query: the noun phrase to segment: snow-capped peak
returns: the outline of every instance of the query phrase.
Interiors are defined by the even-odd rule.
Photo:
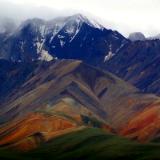
[[[87,32],[87,28],[91,31],[95,29],[103,31],[104,27],[103,27],[94,20],[91,18],[87,18],[87,17],[80,14],[77,14],[72,16],[66,17],[59,17],[48,21],[36,18],[32,19],[29,19],[23,22],[17,29],[9,38],[18,40],[17,46],[17,50],[16,51],[17,55],[15,56],[19,61],[19,57],[21,58],[20,60],[28,54],[34,60],[36,56],[40,60],[44,60],[49,61],[53,59],[54,58],[54,54],[56,55],[57,50],[59,50],[63,48],[65,49],[76,40],[77,37],[81,39],[82,38],[84,42],[86,40],[84,39],[88,36],[86,32]],[[94,40],[94,37],[90,37],[90,38]],[[23,53],[21,54],[19,56],[19,53]],[[82,44],[79,45],[82,46]],[[111,56],[111,54],[108,55]]]
[[[88,18],[85,16],[81,14],[76,14],[72,16],[68,19],[71,20],[73,20],[78,22],[81,23],[85,23],[92,27],[100,29],[104,29],[105,28],[93,19],[92,18]]]

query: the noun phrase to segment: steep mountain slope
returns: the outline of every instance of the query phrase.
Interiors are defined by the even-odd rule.
[[[115,55],[120,46],[128,42],[122,35],[115,31],[109,30],[106,29],[97,23],[79,14],[68,17],[61,17],[50,21],[46,21],[39,19],[32,19],[28,20],[21,24],[21,26],[13,33],[6,37],[4,37],[0,45],[0,57],[13,61],[22,61],[28,62],[33,61],[38,59],[41,60],[49,61],[55,58],[78,59],[86,61],[92,63],[98,63],[100,60],[104,62],[106,56],[111,52]]]
[[[129,122],[125,129],[122,129],[121,134],[125,136],[125,135],[130,138],[135,139],[136,139],[143,142],[146,141],[158,139],[160,135],[159,133],[160,123],[159,109],[160,109],[158,104],[158,106],[153,104],[152,107],[147,108],[142,112],[141,112],[131,120]]]
[[[10,157],[9,153],[15,152],[15,157],[21,159],[23,158],[28,159],[49,159],[51,155],[58,159],[78,159],[96,159],[100,158],[121,159],[159,159],[158,151],[159,145],[154,143],[145,144],[141,144],[118,137],[112,134],[123,136],[141,142],[159,142],[160,136],[160,98],[153,94],[143,94],[146,93],[153,93],[160,94],[159,75],[159,62],[160,40],[144,40],[142,35],[133,42],[125,38],[116,31],[109,30],[79,14],[69,17],[63,17],[55,19],[51,21],[46,21],[39,19],[31,19],[26,21],[13,33],[0,33],[0,139],[0,157]],[[14,151],[26,151],[26,154]],[[95,152],[96,156],[91,154]],[[131,83],[137,87],[132,86]],[[120,78],[116,77],[117,74]]]
[[[105,120],[104,121],[105,114],[104,110],[100,103],[98,99],[92,92],[87,85],[85,81],[85,85],[81,80],[77,81],[82,77],[76,78],[76,76],[79,76],[77,69],[79,68],[81,71],[81,62],[73,61],[62,61],[58,62],[51,62],[51,64],[45,63],[35,70],[36,73],[32,73],[32,77],[17,89],[13,89],[11,93],[7,95],[6,100],[1,106],[0,119],[1,126],[0,133],[0,144],[1,146],[5,145],[20,148],[22,147],[27,150],[36,147],[40,142],[46,141],[55,136],[76,130],[81,126],[86,125],[103,128],[109,131],[112,131],[112,128],[108,126]],[[26,137],[30,137],[29,139]]]
[[[12,90],[13,90],[22,85],[29,77],[33,76],[32,74],[37,67],[39,66],[39,62],[31,63],[15,63],[5,60],[0,60],[0,103],[4,102],[8,94],[12,92]]]
[[[104,64],[102,68],[104,68],[117,75],[123,79],[130,82],[145,92],[160,94],[160,87],[159,82],[160,76],[159,72],[160,68],[159,69],[160,45],[160,40],[147,40],[145,41],[138,41],[131,43],[120,50],[121,51],[109,61],[105,64]]]
[[[152,109],[153,107],[159,110],[159,106],[160,98],[153,95],[143,95],[139,90],[108,72],[104,72],[98,69],[83,63],[81,61],[67,60],[56,60],[58,61],[44,62],[37,62],[37,66],[32,70],[28,71],[23,81],[21,79],[17,79],[17,86],[12,89],[10,87],[5,96],[5,101],[1,102],[0,121],[0,147],[6,146],[28,150],[35,148],[40,144],[62,134],[81,129],[84,126],[89,126],[102,128],[110,132],[121,133],[134,118],[145,111],[145,109]],[[160,135],[157,130],[154,135],[150,134],[153,137],[147,137],[149,140]],[[22,71],[19,63],[16,64],[19,66],[19,73],[23,73]],[[9,71],[7,75],[11,75]],[[128,136],[128,133],[123,135]]]

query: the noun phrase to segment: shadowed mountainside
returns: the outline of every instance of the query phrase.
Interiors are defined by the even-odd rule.
[[[132,42],[127,45],[120,50],[111,60],[104,64],[102,68],[106,69],[114,74],[118,76],[126,81],[128,81],[144,92],[147,93],[156,93],[158,96],[160,92],[160,87],[159,83],[160,79],[160,75],[159,71],[160,69],[159,65],[160,61],[160,40],[146,40],[144,41],[140,41]]]

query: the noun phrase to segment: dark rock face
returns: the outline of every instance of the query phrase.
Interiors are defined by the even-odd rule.
[[[41,63],[38,62],[34,63],[33,62],[29,63],[16,63],[5,60],[0,60],[0,103],[3,102],[6,95],[11,94],[11,91],[15,89],[24,83],[29,77],[33,76],[34,71]]]

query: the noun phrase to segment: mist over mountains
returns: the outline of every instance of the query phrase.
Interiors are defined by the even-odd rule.
[[[139,1],[131,0],[129,4],[127,0],[125,0],[121,3],[120,1],[116,2],[115,0],[111,1],[107,0],[102,0],[102,3],[97,3],[97,0],[95,0],[91,3],[84,1],[79,0],[75,3],[71,0],[66,4],[64,0],[56,1],[47,0],[46,4],[43,0],[40,0],[38,4],[36,0],[23,0],[23,2],[18,0],[0,0],[0,7],[1,13],[0,18],[0,22],[5,18],[9,18],[14,20],[19,25],[22,21],[33,18],[41,18],[47,20],[53,19],[60,16],[70,16],[74,14],[81,13],[87,16],[91,17],[95,19],[104,26],[109,29],[117,30],[122,33],[127,38],[129,34],[133,32],[142,32],[146,37],[153,36],[159,33],[159,24],[156,19],[158,14],[156,13],[159,7],[159,1],[155,0],[154,1],[148,0],[143,4],[144,0]],[[117,5],[113,4],[117,2]],[[127,12],[128,14],[124,13]]]

